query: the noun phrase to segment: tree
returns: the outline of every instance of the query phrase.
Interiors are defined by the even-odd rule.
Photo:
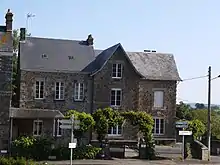
[[[193,133],[193,138],[198,140],[199,138],[203,136],[206,130],[205,126],[202,121],[201,121],[197,119],[189,121],[189,127],[186,129],[192,131]]]
[[[95,127],[94,127],[97,134],[97,138],[101,145],[106,136],[108,132],[108,128],[113,127],[117,125],[121,125],[123,123],[124,119],[117,110],[113,110],[112,108],[106,108],[102,109],[99,109],[94,112],[93,115],[92,115],[95,121]]]
[[[192,110],[190,106],[191,105],[188,105],[182,102],[181,101],[178,105],[177,103],[176,112],[176,116],[178,119],[182,119],[191,120],[192,118],[191,112]]]
[[[202,103],[196,103],[195,105],[196,109],[205,109],[206,108],[204,104]]]
[[[212,136],[216,137],[216,138],[220,139],[220,127],[219,129],[220,121],[220,115],[217,113],[219,112],[211,111],[211,130]],[[205,126],[207,125],[207,121],[208,111],[207,109],[203,109],[199,110],[193,110],[192,113],[192,117],[194,120],[197,119],[201,121]]]
[[[146,146],[146,158],[151,159],[155,158],[154,143],[152,131],[154,123],[153,120],[152,116],[146,113],[147,112],[140,111],[134,112],[136,111],[128,111],[126,112],[122,112],[121,115],[127,120],[134,126],[138,126],[139,127],[139,131],[143,134],[143,136]]]
[[[79,112],[75,110],[70,110],[66,113],[65,118],[70,118],[73,114],[75,120],[79,120],[80,122],[79,126],[81,127],[79,129],[75,129],[74,131],[74,135],[78,138],[79,144],[80,145],[82,144],[82,140],[83,134],[87,132],[88,131],[90,130],[88,129],[92,129],[95,123],[94,119],[93,119],[92,115],[84,112]]]

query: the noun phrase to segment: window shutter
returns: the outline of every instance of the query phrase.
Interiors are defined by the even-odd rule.
[[[164,92],[162,91],[155,91],[154,94],[154,107],[163,107],[164,101]]]

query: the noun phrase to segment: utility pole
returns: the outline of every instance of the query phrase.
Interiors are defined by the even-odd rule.
[[[74,115],[72,115],[71,118],[71,143],[73,143],[74,139],[74,133],[73,135],[74,129]],[[70,165],[72,165],[73,157],[73,148],[71,148],[71,152],[70,155],[71,153],[70,158]]]
[[[208,121],[207,119],[208,123],[207,128],[207,132],[208,148],[208,161],[210,161],[211,149],[211,66],[209,66],[208,71]]]

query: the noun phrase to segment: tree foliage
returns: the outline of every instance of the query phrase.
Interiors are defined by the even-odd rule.
[[[198,140],[199,138],[203,136],[206,130],[205,126],[200,120],[197,119],[189,121],[188,125],[189,124],[188,130],[192,131],[193,135],[193,138]]]
[[[100,143],[102,143],[102,139],[103,141],[108,132],[108,128],[113,127],[117,125],[121,125],[123,123],[124,119],[117,110],[113,110],[113,109],[108,107],[108,108],[101,109],[97,109],[92,115],[95,121],[95,127],[94,127],[98,137],[97,137]]]
[[[138,126],[139,127],[139,131],[143,134],[146,145],[146,151],[147,155],[146,155],[148,159],[152,159],[155,155],[154,148],[154,144],[152,131],[153,127],[154,124],[153,119],[150,115],[145,112],[141,111],[136,111],[138,112],[133,111],[129,111],[127,112],[123,112],[120,114],[134,126]]]
[[[206,108],[204,104],[202,103],[196,103],[195,105],[196,109],[205,109]]]
[[[70,110],[66,113],[65,118],[70,118],[73,114],[74,116],[74,120],[79,120],[80,122],[80,128],[75,130],[74,131],[74,135],[75,135],[80,138],[82,137],[85,132],[86,132],[94,126],[95,122],[91,114],[90,114],[83,112],[79,112],[75,110]]]
[[[188,105],[182,102],[181,101],[178,105],[177,103],[176,112],[176,117],[179,119],[191,120],[192,119],[191,110],[192,110],[190,106],[191,105]]]

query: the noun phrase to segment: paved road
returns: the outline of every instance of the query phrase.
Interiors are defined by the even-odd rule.
[[[179,165],[197,165],[206,164],[215,165],[220,164],[219,162],[214,162],[210,163],[206,162],[196,161],[192,160],[188,161],[181,162],[183,161],[172,161],[168,160],[152,161],[143,160],[125,159],[121,159],[119,160],[75,160],[73,161],[73,165]],[[48,162],[49,164],[54,165],[70,165],[70,162],[68,161],[57,161],[55,162]]]

